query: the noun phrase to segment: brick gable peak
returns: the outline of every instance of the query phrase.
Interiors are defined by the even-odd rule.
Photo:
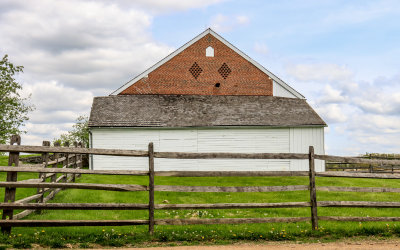
[[[254,90],[257,92],[245,92],[249,90],[245,90],[242,94],[236,90],[229,89],[223,93],[219,93],[224,95],[272,95],[272,83],[277,85],[281,88],[288,92],[293,96],[301,99],[305,99],[303,95],[302,95],[291,87],[278,77],[266,69],[261,65],[252,59],[210,28],[209,28],[173,52],[163,59],[116,90],[109,95],[134,94],[154,94],[154,92],[148,92],[149,86],[147,78],[151,73],[155,74],[156,70],[160,68],[166,67],[173,58],[175,58],[191,46],[198,42],[207,38],[207,41],[211,37],[216,39],[216,42],[225,46],[235,54],[237,54],[240,59],[247,64],[254,66],[261,74],[265,74],[271,83],[270,92],[266,94],[265,90]],[[196,80],[203,70],[198,68],[194,63],[190,72]],[[219,72],[224,79],[229,75],[231,69],[221,65]],[[188,94],[184,92],[165,91],[161,89],[162,90],[157,90],[157,94]],[[207,47],[205,56],[209,56],[214,57],[214,49],[211,47]],[[209,95],[207,93],[211,91],[213,95],[218,93],[213,92],[214,90],[210,90],[204,89],[204,93],[199,93],[202,94]],[[137,89],[131,94],[133,88]],[[140,87],[138,87],[143,85],[147,88]],[[225,87],[225,83],[221,83]],[[190,94],[198,94],[196,93],[188,93]],[[218,86],[219,87],[220,83],[218,81]]]

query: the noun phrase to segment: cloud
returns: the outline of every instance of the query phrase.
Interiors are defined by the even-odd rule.
[[[136,0],[134,4],[149,9],[153,11],[160,12],[182,11],[190,9],[199,8],[204,8],[210,5],[216,4],[224,1],[226,0],[192,0],[188,1],[174,0],[161,0],[163,1],[155,0]],[[132,3],[132,1],[127,1],[128,3]]]
[[[337,123],[341,123],[347,121],[347,117],[344,113],[340,106],[337,104],[328,104],[316,108],[317,113],[326,121],[328,125],[330,124]]]
[[[152,21],[152,16],[138,9],[124,9],[112,3],[76,1],[50,1],[42,0],[41,3],[35,2],[29,2],[21,8],[13,9],[1,14],[0,41],[4,53],[8,53],[17,63],[25,66],[25,73],[33,79],[44,81],[56,80],[66,85],[81,89],[107,88],[111,91],[145,69],[158,60],[172,51],[170,47],[154,42],[148,30]]]
[[[39,0],[34,2],[18,1],[0,1],[0,54],[9,54],[10,61],[17,65],[24,65],[24,73],[17,78],[23,83],[23,95],[32,94],[30,102],[36,106],[36,110],[30,114],[30,119],[26,125],[29,133],[23,137],[29,137],[31,141],[43,137],[51,139],[71,128],[74,121],[80,115],[89,113],[93,96],[108,94],[171,52],[173,48],[155,41],[149,32],[154,16],[144,9],[130,5],[126,7],[123,2],[105,1],[89,1],[63,0],[59,1]],[[183,8],[194,8],[198,6],[205,6],[217,1],[206,1],[202,4],[198,3],[182,4]],[[171,7],[178,5],[178,1],[168,1]]]
[[[28,85],[23,88],[24,93],[31,93],[31,100],[36,106],[37,110],[44,111],[50,111],[54,110],[61,111],[66,110],[73,111],[77,111],[88,110],[91,105],[93,97],[93,93],[88,90],[78,90],[74,88],[65,86],[56,82],[56,81],[49,82],[40,82]]]
[[[395,152],[400,150],[400,142],[395,142],[390,138],[400,138],[400,76],[397,74],[392,77],[378,77],[369,81],[361,81],[356,79],[353,71],[349,68],[330,63],[314,63],[312,64],[305,64],[291,65],[286,68],[288,74],[296,81],[305,82],[312,100],[310,103],[321,117],[325,120],[330,128],[330,132],[326,136],[340,142],[340,146],[331,146],[330,148],[341,154],[350,154],[366,152]],[[340,141],[337,137],[341,137]]]
[[[343,103],[347,102],[347,96],[344,96],[342,91],[335,89],[330,85],[328,84],[329,85],[325,85],[321,92],[323,94],[318,98],[318,102],[321,103],[333,103],[337,104],[339,103]]]
[[[297,80],[302,81],[309,81],[330,82],[334,82],[347,80],[353,76],[353,72],[347,68],[336,64],[324,63],[319,63],[315,64],[302,64],[290,65],[286,67],[286,72]]]
[[[228,16],[221,14],[219,14],[211,18],[210,25],[210,27],[216,31],[219,32],[228,32],[236,28],[248,25],[250,23],[250,19],[246,16],[244,15]]]

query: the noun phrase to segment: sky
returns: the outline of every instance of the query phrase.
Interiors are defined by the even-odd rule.
[[[205,30],[210,27],[235,46],[268,69],[306,97],[309,103],[329,125],[325,130],[325,149],[327,154],[342,155],[356,155],[368,152],[400,153],[400,1],[314,0],[263,0],[163,0],[123,0],[117,1],[105,0],[91,1],[61,0],[57,1],[47,0],[24,1],[20,0],[0,0],[0,57],[8,53],[10,62],[24,66],[24,73],[17,76],[17,80],[23,85],[23,96],[31,95],[30,102],[36,107],[25,126],[26,134],[22,135],[22,145],[40,145],[43,140],[52,140],[70,129],[79,115],[89,115],[93,96],[106,96]]]

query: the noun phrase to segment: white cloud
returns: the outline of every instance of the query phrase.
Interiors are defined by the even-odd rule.
[[[31,100],[35,105],[38,111],[48,112],[49,111],[75,111],[82,112],[82,110],[86,110],[90,109],[93,97],[93,93],[88,90],[78,90],[74,88],[67,87],[54,81],[49,82],[40,82],[32,84],[26,85],[23,90],[26,93],[31,93]]]
[[[348,98],[347,97],[343,95],[343,92],[337,89],[334,89],[331,85],[327,84],[329,85],[325,85],[321,92],[323,94],[318,98],[318,102],[321,103],[344,103],[346,102]]]
[[[341,123],[347,121],[347,117],[344,113],[344,110],[337,104],[329,104],[319,107],[316,108],[317,113],[329,124],[327,125],[334,123]]]
[[[297,80],[302,81],[311,81],[328,82],[343,81],[347,80],[353,76],[353,72],[347,68],[336,64],[324,63],[318,63],[316,64],[301,64],[291,65],[285,68],[288,74],[289,74]]]
[[[50,1],[42,0],[40,4],[36,2],[30,2],[18,9],[12,9],[0,15],[0,42],[5,53],[10,54],[17,64],[25,65],[25,74],[36,80],[43,81],[49,81],[56,80],[66,85],[81,89],[90,88],[96,91],[96,88],[106,88],[111,91],[148,67],[173,50],[169,47],[155,42],[148,31],[152,21],[152,16],[138,9],[124,9],[112,3],[75,1]]]
[[[221,14],[219,14],[211,18],[210,25],[210,27],[216,31],[219,32],[228,32],[236,28],[248,25],[250,23],[250,19],[246,16],[244,15],[228,16]]]
[[[198,9],[205,8],[211,5],[217,4],[228,0],[191,0],[187,1],[177,0],[134,0],[136,1],[128,0],[117,0],[119,1],[111,0],[97,0],[109,4],[116,4],[121,7],[127,9],[137,8],[145,10],[154,14],[162,14],[166,13],[182,11],[186,11],[192,9]]]
[[[342,154],[351,154],[369,152],[395,152],[400,150],[400,142],[394,141],[393,138],[400,138],[400,79],[398,75],[391,77],[378,77],[377,79],[368,81],[360,81],[355,79],[355,74],[349,68],[334,64],[328,63],[316,63],[312,64],[300,64],[287,67],[287,73],[295,80],[306,83],[309,92],[308,97],[313,101],[309,102],[314,106],[316,111],[327,123],[332,128],[327,135],[328,138],[335,137],[340,137],[341,139],[335,138],[336,143],[340,142],[340,146],[332,146],[331,149]]]
[[[30,119],[25,127],[29,132],[23,137],[32,142],[37,139],[51,139],[71,128],[72,124],[79,115],[89,113],[93,96],[100,95],[107,95],[172,51],[171,47],[155,42],[149,30],[153,20],[153,15],[146,10],[122,2],[106,1],[91,1],[63,0],[59,1],[39,0],[34,2],[18,1],[0,1],[0,54],[9,54],[10,61],[17,65],[25,66],[24,73],[18,78],[23,84],[23,96],[32,93],[31,102],[36,106],[36,110],[30,114]],[[198,6],[206,6],[218,1],[206,1],[188,4],[175,1],[169,1],[170,9],[180,4],[184,8],[194,8]]]

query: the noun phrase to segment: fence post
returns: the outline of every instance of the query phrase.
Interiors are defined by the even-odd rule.
[[[316,230],[318,229],[318,225],[317,204],[316,194],[315,175],[315,164],[314,151],[314,147],[310,145],[309,150],[309,182],[310,194],[311,212],[311,216],[312,230]]]
[[[68,168],[69,166],[69,153],[66,153],[65,156],[66,157],[65,164],[65,168]],[[64,181],[62,182],[67,182],[68,180],[68,174],[65,174],[64,177]],[[64,147],[69,147],[69,142],[67,141],[68,142],[64,142]]]
[[[78,160],[79,158],[79,163],[77,164],[77,168],[80,168],[80,170],[83,166],[83,154],[79,154]],[[78,145],[79,148],[83,148],[83,143],[81,142],[79,142]],[[81,175],[82,174],[77,174],[77,177],[80,177]]]
[[[58,168],[59,159],[60,155],[59,153],[54,153],[54,161],[57,161],[55,162],[57,163],[53,164],[52,168]],[[55,174],[51,176],[51,182],[55,182],[57,178],[57,174],[55,172]],[[54,147],[60,147],[60,143],[59,142],[55,142],[54,145]]]
[[[76,169],[77,167],[77,160],[78,162],[77,158],[78,156],[79,155],[75,154],[74,153],[73,162],[74,160],[73,169]],[[72,174],[72,180],[70,181],[75,182],[76,176],[76,174]],[[78,146],[78,144],[76,141],[73,143],[75,148],[79,147]]]
[[[155,208],[154,201],[154,146],[152,142],[150,142],[148,146],[149,164],[149,234],[153,236],[154,230],[154,206]]]
[[[44,168],[47,168],[49,159],[49,153],[42,153],[42,161],[44,165]],[[37,203],[43,203],[44,199],[44,188],[38,188],[37,191],[38,195],[40,192],[41,194],[40,198],[38,198]],[[39,173],[39,179],[41,179],[41,182],[45,182],[46,180],[46,173]],[[50,141],[43,141],[42,144],[42,146],[46,147],[50,147]],[[36,213],[41,214],[42,211],[40,210],[36,210]]]
[[[16,188],[12,188],[6,187],[5,189],[4,202],[6,203],[15,201]],[[12,167],[13,163],[17,168],[19,164],[19,152],[10,152],[9,155],[8,166]],[[3,212],[2,219],[4,220],[9,219],[9,220],[13,219],[13,209],[4,209]],[[16,182],[17,180],[17,172],[7,172],[7,182]],[[10,141],[10,145],[13,145],[15,143],[18,145],[22,144],[21,143],[21,137],[18,135],[12,135]],[[3,233],[7,233],[8,235],[11,231],[11,226],[3,226],[5,227],[1,227],[2,234]]]

